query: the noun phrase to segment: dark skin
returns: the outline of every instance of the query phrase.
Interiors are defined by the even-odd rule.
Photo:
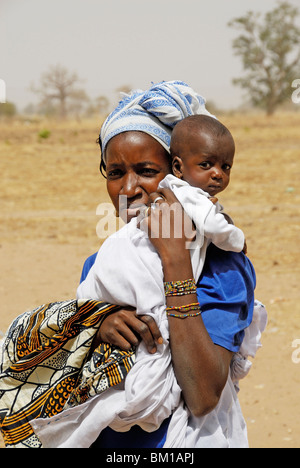
[[[171,170],[171,162],[170,157],[164,148],[155,140],[150,136],[141,132],[125,132],[113,138],[108,144],[106,151],[106,162],[107,190],[119,216],[123,219],[129,221],[133,217],[137,215],[137,211],[140,205],[148,205],[149,195],[156,190],[159,183]],[[119,196],[124,197],[124,202],[119,203]]]
[[[174,236],[173,230],[169,239],[160,238],[154,230],[165,215],[171,204],[178,203],[178,210],[183,209],[171,191],[165,189],[156,193],[157,185],[168,172],[170,167],[168,155],[158,142],[147,135],[137,132],[127,132],[112,139],[108,145],[106,154],[107,162],[107,189],[116,208],[118,207],[118,198],[120,194],[129,196],[127,210],[138,204],[147,202],[149,205],[159,194],[164,198],[157,203],[163,204],[160,210],[151,210],[150,215],[141,222],[141,229],[148,229],[150,239],[157,250],[162,262],[165,281],[185,280],[193,277],[189,251],[185,247],[187,241],[182,224],[182,237]],[[175,374],[183,392],[184,399],[190,410],[196,416],[200,416],[208,413],[216,406],[227,380],[232,353],[214,344],[208,335],[201,316],[197,316],[183,320],[169,316],[171,353]],[[150,316],[137,317],[134,310],[125,308],[107,317],[102,324],[97,336],[97,340],[114,344],[125,350],[138,344],[140,339],[144,340],[149,351],[153,353],[161,339],[159,330],[154,320]],[[197,297],[195,295],[167,297],[167,306],[178,306],[188,303],[197,302]]]

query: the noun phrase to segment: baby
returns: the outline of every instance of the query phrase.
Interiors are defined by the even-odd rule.
[[[232,136],[228,129],[221,123],[217,120],[211,117],[203,115],[194,115],[184,119],[176,125],[173,131],[171,141],[171,153],[173,160],[173,172],[175,176],[186,181],[192,186],[197,187],[208,193],[211,197],[215,197],[219,193],[227,188],[230,180],[230,174],[233,163],[235,151],[235,144]]]
[[[197,228],[197,236],[196,243],[190,244],[197,249],[191,251],[192,263],[196,281],[199,277],[204,263],[206,249],[211,241],[221,249],[235,252],[246,251],[246,245],[244,236],[241,230],[235,227],[230,217],[223,212],[223,208],[218,202],[216,195],[225,190],[229,184],[231,169],[233,165],[235,150],[235,143],[229,130],[220,121],[205,115],[194,115],[184,119],[176,125],[173,131],[171,141],[172,168],[174,176],[169,175],[159,184],[159,188],[170,188],[181,203],[184,209],[193,221]]]

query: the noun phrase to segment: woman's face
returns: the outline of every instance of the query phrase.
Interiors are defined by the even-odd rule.
[[[107,190],[117,212],[122,219],[127,222],[132,218],[137,215],[138,210],[141,205],[146,205],[150,194],[156,190],[159,183],[171,170],[170,156],[160,143],[147,134],[140,132],[133,131],[122,133],[112,138],[109,142],[106,149],[106,162]]]

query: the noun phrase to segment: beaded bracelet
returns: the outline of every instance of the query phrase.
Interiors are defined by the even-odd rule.
[[[166,307],[166,312],[175,311],[184,312],[188,312],[194,310],[199,310],[200,308],[199,304],[197,301],[196,303],[181,305],[183,306],[174,306]]]
[[[166,315],[169,317],[173,317],[183,319],[190,317],[193,317],[201,315],[201,311],[199,303],[198,302],[196,303],[188,304],[180,306],[176,306],[166,307]],[[173,311],[183,312],[179,314],[177,314],[173,313]],[[192,313],[188,313],[193,310],[199,311],[198,312]]]
[[[167,312],[167,316],[169,317],[173,317],[183,319],[190,317],[193,317],[201,315],[201,311],[200,309],[197,313],[189,314],[175,314]]]
[[[171,296],[178,296],[196,293],[197,290],[196,285],[194,278],[185,280],[181,281],[169,282],[164,282],[165,295],[166,297]]]

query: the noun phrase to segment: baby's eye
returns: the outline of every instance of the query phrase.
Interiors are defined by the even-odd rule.
[[[231,166],[228,164],[224,164],[222,167],[223,170],[226,171],[230,171],[231,170]]]
[[[209,169],[211,167],[211,163],[206,161],[202,162],[198,165],[202,168],[205,169]]]

